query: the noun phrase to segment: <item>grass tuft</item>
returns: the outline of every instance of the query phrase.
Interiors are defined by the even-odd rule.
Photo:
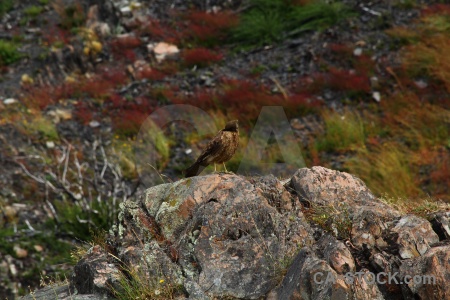
[[[233,39],[246,47],[261,46],[282,40],[287,37],[294,37],[306,31],[315,30],[322,30],[337,23],[350,15],[349,10],[340,2],[327,3],[321,0],[313,1],[304,5],[297,5],[295,1],[273,0],[251,0],[250,7],[242,16],[239,25],[233,31]]]
[[[52,121],[46,118],[41,116],[37,116],[28,123],[25,119],[22,124],[25,130],[33,136],[40,136],[46,140],[56,141],[60,139],[56,128]]]
[[[7,12],[12,9],[14,4],[14,0],[2,0],[0,3],[0,17]]]
[[[326,135],[316,142],[316,147],[318,151],[346,150],[365,149],[365,135],[363,123],[358,113],[350,111],[345,111],[343,115],[336,112],[326,111],[322,114],[326,127]]]
[[[26,15],[32,18],[35,18],[42,13],[43,9],[43,7],[34,5],[27,7],[24,11],[25,15]]]
[[[397,143],[385,143],[387,144],[375,146],[370,151],[363,149],[358,150],[356,156],[346,163],[350,173],[355,174],[363,180],[372,191],[379,195],[386,194],[395,197],[405,197],[412,198],[422,195],[414,176],[415,172],[410,162],[407,148]]]
[[[351,238],[352,224],[352,219],[349,212],[348,207],[344,206],[340,207],[335,207],[332,205],[326,205],[328,206],[314,204],[308,210],[304,210],[305,217],[312,222],[316,224],[324,230],[328,232],[337,238],[342,239],[347,239]]]
[[[86,20],[86,16],[84,12],[83,8],[81,4],[78,0],[73,3],[66,6],[62,0],[55,0],[52,3],[52,8],[56,11],[60,18],[60,22],[61,26],[65,29],[70,29],[82,26]]]
[[[429,220],[433,213],[445,211],[450,211],[450,204],[429,197],[423,198],[419,198],[412,202],[409,198],[399,197],[393,197],[385,194],[379,199],[385,203],[404,214],[412,214]]]
[[[125,270],[127,272],[121,275],[119,279],[119,284],[120,288],[113,290],[114,295],[118,300],[139,299],[175,299],[182,294],[182,285],[173,283],[173,281],[163,275],[158,277],[154,277],[148,280],[148,277],[136,268]]]
[[[18,51],[17,49],[18,45],[15,43],[2,40],[0,40],[0,67],[3,66],[11,64],[19,60],[22,56]]]

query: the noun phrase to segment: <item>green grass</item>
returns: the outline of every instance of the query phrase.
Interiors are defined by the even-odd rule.
[[[382,195],[380,198],[381,201],[385,203],[404,214],[413,214],[420,217],[430,220],[432,216],[432,214],[441,211],[446,211],[450,210],[450,204],[442,201],[438,201],[432,197],[419,198],[412,202],[410,198],[395,197],[391,197],[387,195]]]
[[[32,5],[34,6],[27,7],[24,11],[25,15],[30,16],[28,17],[34,18],[41,14],[43,10],[44,9],[40,6],[38,6]]]
[[[65,7],[62,1],[57,1],[53,3],[53,7],[60,17],[61,19],[61,26],[66,29],[73,30],[83,25],[85,21],[86,17],[83,9],[80,3],[76,2],[73,4],[66,6]]]
[[[415,0],[396,0],[393,2],[393,6],[396,7],[398,7],[404,9],[412,9],[416,7],[417,5],[417,1]]]
[[[354,174],[363,180],[372,191],[379,195],[386,194],[392,197],[413,198],[421,195],[421,191],[414,177],[416,172],[410,162],[412,159],[409,150],[400,144],[394,143],[389,143],[374,147],[369,151],[363,148],[357,152],[356,156],[347,162],[345,166],[349,169],[349,173]]]
[[[352,225],[352,219],[350,215],[349,208],[345,205],[339,205],[336,207],[332,205],[323,206],[315,204],[312,204],[312,208],[305,213],[306,218],[334,236],[340,239],[347,239],[351,237]]]
[[[43,137],[45,139],[51,141],[57,141],[59,140],[59,136],[56,128],[52,121],[43,117],[37,117],[32,120],[32,121],[28,123],[28,122],[24,121],[23,125],[26,131],[34,135],[39,135]]]
[[[18,51],[17,48],[18,48],[18,44],[11,42],[0,40],[0,66],[7,65],[11,64],[19,60],[22,56]]]
[[[156,125],[151,122],[146,120],[143,124],[139,133],[142,141],[139,145],[134,151],[141,151],[144,149],[153,149],[158,153],[156,164],[154,167],[161,171],[165,166],[169,160],[170,154],[170,148],[172,144],[173,146],[173,141],[170,137],[165,135],[163,131]],[[148,165],[144,166],[148,168]]]
[[[240,41],[244,44],[246,44],[258,46],[274,42],[282,39],[284,29],[283,20],[283,14],[276,10],[261,11],[255,9],[243,15],[241,23],[234,31],[234,38]]]
[[[23,289],[19,289],[19,294],[24,295],[28,293],[28,286],[38,287],[41,275],[44,271],[53,276],[69,276],[70,271],[62,269],[60,266],[70,262],[70,252],[73,247],[71,243],[61,240],[52,230],[48,231],[41,231],[39,227],[35,227],[38,231],[29,234],[25,234],[20,231],[28,229],[24,226],[18,228],[18,232],[14,233],[13,229],[9,225],[0,229],[0,240],[8,242],[0,242],[0,253],[3,255],[9,255],[16,257],[14,249],[14,245],[18,245],[20,248],[25,249],[28,253],[27,257],[23,260],[19,258],[24,264],[23,271],[19,272],[17,280],[26,285]],[[38,245],[44,248],[42,252],[37,251],[34,247]],[[32,258],[32,264],[29,263]]]
[[[12,9],[14,1],[15,0],[4,0],[0,1],[0,17],[1,17],[7,12]]]
[[[260,46],[280,41],[288,37],[295,37],[306,31],[315,30],[322,30],[335,24],[345,18],[351,16],[350,10],[345,7],[341,2],[334,2],[329,4],[322,0],[318,0],[304,6],[296,5],[284,0],[252,0],[250,8],[242,14],[241,21],[238,26],[233,32],[233,39],[245,47],[249,47]]]
[[[85,241],[92,239],[93,232],[98,232],[104,230],[109,230],[114,221],[115,216],[111,216],[113,212],[117,212],[119,206],[113,207],[112,201],[100,200],[93,201],[88,205],[80,202],[74,203],[68,200],[54,202],[55,209],[59,218],[59,224],[54,220],[50,220],[47,222],[47,226],[56,227],[58,232],[70,235],[80,240]]]
[[[365,148],[365,136],[364,125],[358,113],[347,111],[343,114],[338,114],[340,113],[327,111],[323,113],[324,120],[326,127],[326,132],[324,136],[318,139],[315,145],[318,151],[354,150],[357,149]]]
[[[175,299],[182,294],[183,287],[161,273],[159,276],[154,276],[148,280],[147,276],[136,268],[126,270],[120,275],[118,284],[120,288],[112,291],[115,297],[120,300],[137,299]]]

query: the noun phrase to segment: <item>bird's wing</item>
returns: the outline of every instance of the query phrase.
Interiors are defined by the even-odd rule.
[[[223,147],[223,132],[221,131],[209,142],[199,157],[198,156],[197,162],[201,164],[201,163],[207,161],[209,164],[208,158],[214,157],[221,152],[221,150]]]

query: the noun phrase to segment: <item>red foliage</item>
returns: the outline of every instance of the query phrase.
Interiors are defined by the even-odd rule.
[[[199,89],[193,93],[195,94],[184,97],[171,97],[173,103],[178,104],[189,104],[195,106],[204,110],[218,109],[216,101],[217,97],[213,91],[207,89],[203,90]]]
[[[138,47],[141,46],[142,42],[140,39],[132,35],[126,35],[117,38],[111,41],[110,44],[112,52],[114,58],[119,60],[124,58],[127,60],[132,61],[136,60],[136,56],[133,50]]]
[[[379,146],[380,144],[380,140],[379,136],[370,136],[368,137],[367,137],[366,141],[368,145],[375,146]]]
[[[75,118],[76,118],[81,121],[84,125],[86,125],[93,120],[93,109],[83,104],[78,104],[74,113]]]
[[[324,82],[323,77],[319,74],[315,74],[311,76],[304,76],[300,77],[296,83],[294,85],[292,89],[293,92],[299,94],[315,94],[319,93],[323,90],[324,86]]]
[[[166,86],[159,88],[155,88],[149,91],[149,97],[152,99],[156,100],[157,102],[161,102],[166,104],[169,101],[175,103],[176,99],[177,99],[176,94],[178,92],[179,88],[175,86]],[[181,102],[177,102],[179,103],[183,103],[182,100]]]
[[[142,41],[138,38],[132,35],[123,35],[125,36],[120,36],[116,38],[110,42],[111,47],[115,49],[133,49],[139,47],[142,43]]]
[[[145,119],[148,115],[143,113],[138,110],[124,110],[126,111],[121,111],[120,115],[113,117],[113,125],[115,132],[119,134],[128,136],[132,136],[138,133],[141,125]]]
[[[173,75],[177,73],[179,69],[179,65],[177,62],[173,61],[163,61],[158,67],[158,71],[159,71],[167,75]]]
[[[103,78],[95,77],[85,82],[84,82],[80,89],[80,92],[84,93],[90,97],[97,98],[99,98],[106,95],[111,91],[113,90],[114,84]]]
[[[280,94],[271,94],[270,89],[267,87],[258,85],[252,82],[246,81],[240,81],[238,82],[233,82],[231,87],[226,91],[221,100],[223,104],[232,105],[238,113],[248,113],[252,117],[256,117],[262,106],[281,106],[285,108],[286,112],[290,115],[294,115],[299,113],[303,114],[311,112],[321,106],[322,102],[312,97],[308,94],[293,94],[286,99]]]
[[[128,77],[125,72],[123,68],[117,67],[119,68],[111,69],[107,68],[103,69],[100,73],[100,76],[104,79],[110,82],[114,85],[119,85],[124,83],[127,81]]]
[[[228,111],[231,111],[235,114],[245,115],[249,121],[257,118],[261,110],[262,105],[263,106],[283,105],[284,100],[280,94],[273,95],[267,87],[253,83],[253,82],[245,80],[224,80],[224,90],[223,94],[219,99],[220,104]]]
[[[141,105],[131,105],[125,109],[122,109],[116,112],[116,113],[112,118],[114,128],[117,133],[129,136],[132,136],[138,133],[142,124],[152,112],[149,108],[144,105],[140,106]]]
[[[190,37],[196,39],[200,41],[217,40],[223,39],[226,35],[228,30],[238,25],[238,19],[236,15],[231,12],[226,11],[213,14],[214,13],[208,13],[206,12],[193,10],[187,13],[185,17],[190,23],[186,29],[185,34]]]
[[[54,98],[58,101],[61,99],[66,99],[72,97],[75,92],[79,89],[80,85],[80,83],[73,83],[67,82],[53,88],[53,92],[52,93]]]
[[[54,26],[45,30],[42,35],[43,41],[48,45],[52,45],[57,42],[61,42],[65,45],[70,43],[70,32],[67,31],[55,26]]]
[[[143,79],[145,78],[154,81],[161,80],[167,75],[158,70],[147,67],[149,68],[144,68],[137,71],[136,74],[136,79],[139,80]]]
[[[169,25],[164,24],[158,20],[153,19],[149,18],[147,22],[143,26],[143,27],[140,31],[141,34],[149,35],[151,39],[156,40],[162,40],[168,43],[179,44],[181,40],[182,34],[176,23]]]
[[[317,147],[311,147],[309,148],[311,160],[310,165],[313,166],[320,166],[324,164],[321,161],[319,153],[317,149]],[[313,144],[315,142],[311,141],[310,142],[309,144]]]
[[[422,8],[421,15],[424,16],[429,16],[438,14],[441,15],[443,14],[450,15],[450,4],[433,4],[429,6],[423,9]]]
[[[208,49],[204,48],[197,48],[195,49],[185,50],[183,54],[182,53],[182,57],[184,61],[187,66],[195,66],[193,65],[205,66],[209,65],[212,63],[222,60],[223,56],[222,54],[218,54]]]
[[[341,54],[346,56],[349,57],[353,55],[353,50],[352,48],[348,46],[343,44],[332,43],[328,45],[328,48],[333,52],[337,54]]]
[[[434,163],[433,163],[435,170],[432,171],[430,175],[430,179],[435,183],[441,184],[447,188],[446,192],[448,193],[448,187],[450,187],[450,155],[447,153],[440,153],[436,158]]]
[[[363,74],[367,74],[373,72],[375,66],[375,62],[371,58],[369,55],[363,54],[356,56],[353,54],[354,50],[353,47],[341,44],[331,43],[328,47],[336,57],[336,59],[342,59],[346,60],[351,63],[351,65],[358,73]]]
[[[137,134],[142,124],[145,120],[152,112],[154,110],[154,106],[150,99],[143,96],[139,96],[133,99],[127,99],[117,94],[111,94],[105,101],[105,109],[104,113],[109,115],[112,118],[114,130],[119,134],[130,136]]]
[[[128,78],[124,71],[120,68],[114,69],[109,69],[105,68],[90,78],[82,81],[81,80],[74,82],[66,82],[56,86],[47,85],[41,86],[31,86],[24,89],[26,96],[26,105],[43,109],[49,105],[57,103],[62,99],[75,98],[79,98],[84,92],[84,96],[99,98],[107,95],[119,85],[123,84]]]
[[[55,97],[51,91],[55,89],[53,87],[45,85],[45,86],[34,87],[32,88],[27,89],[27,94],[25,98],[25,105],[28,106],[33,107],[37,107],[42,110],[43,109],[49,105],[55,103],[56,101]]]
[[[294,94],[288,97],[282,105],[285,109],[289,117],[290,116],[298,116],[298,114],[305,115],[317,111],[324,103],[320,99],[315,98],[308,94]]]
[[[419,162],[421,169],[428,170],[427,175],[429,176],[421,177],[420,184],[428,190],[433,191],[433,196],[437,199],[441,199],[446,202],[450,202],[450,153],[444,148],[437,148],[433,147],[431,148],[425,148],[420,150],[418,154],[420,159]]]
[[[85,93],[89,96],[95,98],[99,98],[108,95],[112,91],[119,85],[124,83],[128,78],[124,71],[120,69],[108,69],[106,68],[99,73],[83,83],[80,88],[80,92]]]
[[[371,88],[369,78],[365,75],[361,75],[354,71],[350,71],[331,68],[328,73],[324,74],[322,73],[313,75],[314,81],[316,86],[320,86],[336,90],[352,92],[369,92]]]
[[[358,56],[354,62],[353,64],[355,69],[357,73],[362,74],[370,74],[374,72],[375,66],[376,65],[372,58],[367,55],[363,54],[359,56]]]
[[[328,73],[317,73],[310,76],[301,77],[292,89],[296,93],[305,94],[309,95],[313,94],[322,93],[323,89],[328,88],[340,91],[351,92],[370,92],[371,88],[370,85],[370,81],[367,75],[363,75],[356,71],[350,71],[332,68],[331,68]],[[365,66],[361,66],[361,70],[365,68]]]
[[[111,103],[111,109],[119,109],[126,105],[125,104],[127,100],[119,95],[117,94],[112,94],[106,99],[105,100],[105,104]]]
[[[182,13],[175,11],[171,11],[171,22],[169,23],[150,18],[144,23],[140,25],[139,33],[142,35],[148,35],[153,41],[163,41],[174,44],[179,44],[183,42],[190,42],[194,41],[203,42],[209,42],[223,39],[227,34],[228,30],[238,24],[238,19],[236,15],[230,12],[221,12],[213,14],[195,10],[191,10],[186,13]]]
[[[136,61],[137,58],[135,53],[133,49],[123,49],[119,55],[117,52],[113,52],[114,58],[116,59],[120,59],[122,58],[129,62],[133,62]]]
[[[25,89],[26,95],[25,99],[27,107],[29,105],[32,107],[37,107],[42,110],[51,104],[55,104],[62,99],[70,98],[78,88],[80,86],[77,84],[68,83],[64,83],[58,86],[53,86],[47,85],[32,87]]]
[[[245,126],[258,117],[263,106],[282,106],[290,117],[300,114],[306,114],[314,111],[323,104],[322,102],[308,94],[302,93],[292,95],[286,98],[279,94],[273,94],[268,87],[247,80],[227,79],[223,79],[222,83],[219,87],[212,89],[199,89],[191,95],[187,96],[176,96],[172,93],[169,97],[174,104],[189,104],[205,110],[220,110],[231,116],[245,115],[245,120],[242,125]]]

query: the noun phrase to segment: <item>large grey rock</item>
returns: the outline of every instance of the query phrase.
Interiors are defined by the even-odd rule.
[[[396,243],[398,244],[400,257],[404,259],[417,257],[425,254],[426,251],[430,248],[432,244],[439,242],[439,237],[432,229],[431,224],[426,220],[413,215],[409,215],[401,218],[394,228],[390,231],[397,235]]]
[[[433,229],[438,235],[440,240],[450,239],[450,211],[446,211],[448,212],[441,212],[435,213],[430,217],[430,221],[432,225]]]
[[[295,259],[279,287],[268,295],[268,299],[272,300],[276,299],[283,300],[287,299],[292,300],[321,299],[363,299],[365,300],[384,299],[380,291],[374,282],[365,279],[370,275],[365,275],[367,270],[363,271],[364,274],[351,280],[346,280],[343,274],[338,274],[327,262],[317,257],[314,251],[307,247],[302,249]]]
[[[209,297],[234,297],[252,299],[260,298],[277,285],[279,267],[286,258],[295,254],[298,248],[313,244],[312,232],[300,209],[300,203],[287,192],[279,181],[272,177],[254,178],[250,181],[241,176],[216,174],[185,179],[172,184],[163,184],[149,189],[140,201],[130,200],[123,204],[122,222],[119,227],[120,237],[129,248],[135,239],[135,232],[142,238],[143,248],[148,249],[152,243],[160,246],[172,262],[162,263],[162,259],[150,261],[142,258],[160,253],[153,248],[153,252],[138,256],[138,260],[129,262],[136,264],[144,264],[148,270],[168,269],[167,265],[173,264],[172,269],[179,268],[179,271],[169,272],[181,283],[188,279],[195,282]],[[134,242],[133,247],[142,248]],[[123,251],[118,253],[125,255]]]
[[[120,291],[121,287],[118,283],[119,269],[138,274],[140,282],[148,288],[159,289],[162,282],[180,287],[171,297],[205,300],[219,298],[260,299],[380,299],[450,299],[447,283],[450,275],[448,239],[440,241],[430,222],[414,215],[403,216],[375,197],[360,180],[350,174],[315,167],[301,169],[284,184],[272,176],[246,178],[242,176],[222,174],[195,177],[152,187],[140,197],[122,202],[118,225],[112,230],[108,245],[114,245],[110,256],[99,246],[93,247],[75,268],[72,284],[76,293],[110,298],[110,287]],[[419,275],[436,276],[436,285],[414,284],[396,284],[395,280],[402,281],[409,275]],[[310,214],[324,208],[326,220],[321,224]],[[438,212],[435,217],[445,231],[445,212]],[[388,273],[393,274],[394,282],[376,284],[375,279],[385,280]],[[358,277],[356,271],[362,272]]]
[[[46,300],[50,299],[65,300],[97,300],[114,299],[105,295],[94,294],[82,295],[77,294],[74,289],[69,286],[69,284],[65,284],[61,285],[50,285],[45,287],[26,296],[19,298],[25,300]]]
[[[450,299],[450,287],[449,283],[450,277],[450,244],[429,249],[423,256],[422,256],[404,261],[400,267],[400,276],[404,283],[408,275],[408,279],[412,279],[407,285],[409,289],[404,291],[405,297],[410,295],[411,292],[415,299],[439,300],[444,299]]]
[[[339,274],[345,275],[348,272],[355,272],[355,262],[350,251],[342,242],[337,240],[330,235],[325,235],[316,243],[315,247],[317,248],[316,252],[318,252],[323,259]]]
[[[76,290],[77,294],[94,294],[102,296],[105,299],[112,296],[111,288],[118,287],[119,271],[115,264],[108,260],[108,255],[100,246],[96,245],[90,249],[87,254],[80,260],[74,268],[74,272],[72,282]]]
[[[350,174],[332,170],[321,167],[314,167],[310,169],[306,168],[299,169],[292,178],[291,185],[295,190],[299,196],[300,200],[307,203],[315,210],[320,209],[327,212],[329,225],[334,231],[335,235],[339,235],[343,238],[351,237],[353,244],[358,247],[367,246],[372,247],[380,243],[386,244],[382,237],[388,226],[387,222],[392,222],[400,217],[400,213],[396,211],[375,197],[361,180]]]

